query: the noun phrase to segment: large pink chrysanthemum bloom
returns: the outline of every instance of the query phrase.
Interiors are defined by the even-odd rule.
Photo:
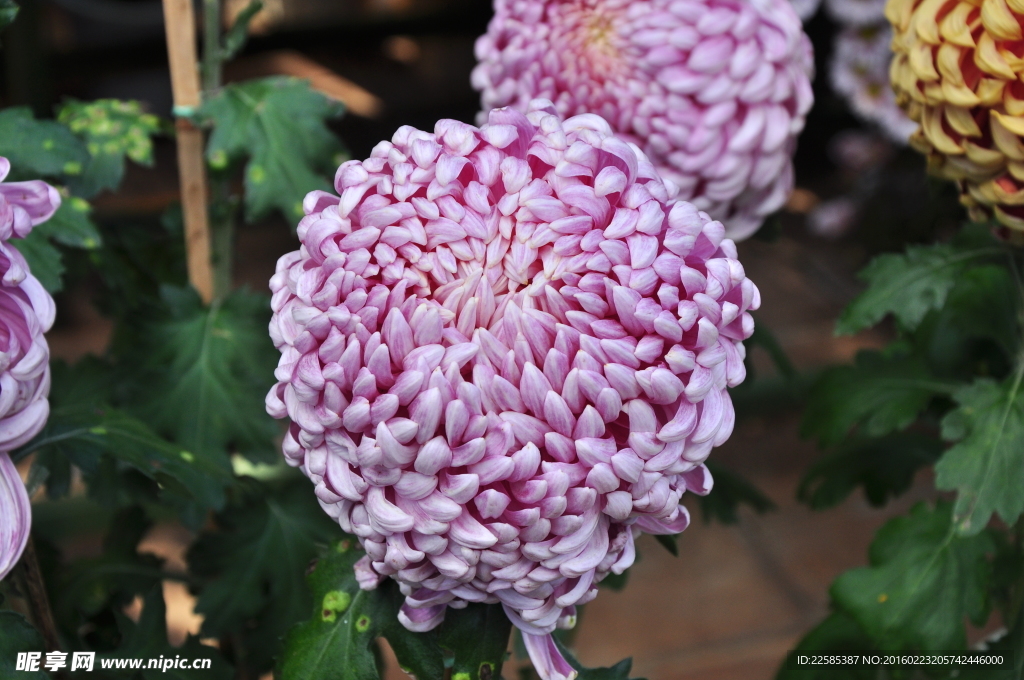
[[[685,201],[672,203],[673,193],[640,150],[615,136],[606,121],[591,113],[561,121],[549,101],[539,100],[524,114],[512,109],[493,110],[482,128],[442,119],[433,134],[404,126],[366,160],[345,162],[336,175],[337,196],[315,191],[306,198],[298,232],[302,248],[281,258],[273,279],[271,335],[282,356],[266,405],[273,416],[293,419],[283,446],[286,459],[313,479],[322,507],[359,538],[368,554],[356,568],[363,587],[374,588],[384,575],[397,579],[406,598],[400,616],[405,627],[422,632],[438,625],[448,608],[475,602],[502,603],[510,619],[523,631],[535,663],[548,680],[571,674],[547,636],[558,624],[571,625],[575,605],[592,600],[599,580],[632,565],[634,532],[679,533],[689,522],[680,498],[686,490],[707,494],[712,482],[702,462],[733,431],[734,415],[727,389],[745,378],[742,340],[750,335],[759,298],[721,224]]]
[[[6,576],[17,562],[28,541],[31,518],[29,499],[24,485],[7,452],[25,444],[41,430],[49,413],[48,395],[50,386],[49,351],[44,335],[54,322],[55,308],[52,298],[31,274],[23,257],[8,241],[12,237],[23,238],[36,225],[49,219],[62,202],[58,192],[46,183],[38,181],[0,183],[0,579]],[[0,157],[0,182],[6,177],[10,169],[8,159]]]
[[[472,75],[473,86],[482,92],[482,121],[489,109],[508,105],[523,109],[533,97],[549,98],[564,117],[589,112],[603,116],[622,137],[641,146],[663,177],[679,186],[680,196],[725,224],[729,238],[744,239],[758,229],[766,216],[782,207],[793,187],[792,153],[814,99],[809,81],[813,71],[812,47],[789,0],[495,0],[495,13],[488,30],[476,43],[477,66]]]

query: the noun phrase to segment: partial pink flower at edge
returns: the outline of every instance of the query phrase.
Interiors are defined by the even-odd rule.
[[[57,191],[43,181],[32,181],[0,184],[0,579],[6,576],[17,562],[28,540],[31,523],[31,510],[27,492],[8,453],[31,440],[44,426],[49,413],[48,395],[50,386],[49,351],[44,334],[53,325],[55,306],[52,298],[31,274],[24,258],[7,240],[13,237],[24,237],[37,225],[49,219],[60,205],[61,199]],[[8,159],[0,157],[0,180],[5,178],[11,168]]]
[[[589,113],[562,121],[549,101],[537,100],[524,115],[512,109],[493,110],[482,128],[441,120],[432,134],[405,126],[364,160],[342,164],[335,178],[338,195],[310,193],[297,231],[302,248],[281,258],[273,280],[271,335],[282,355],[266,405],[271,415],[293,420],[283,446],[286,460],[309,476],[324,510],[358,538],[368,555],[355,566],[361,587],[372,590],[386,576],[395,579],[406,599],[399,618],[409,630],[428,630],[441,623],[447,610],[474,602],[500,603],[514,624],[533,639],[534,661],[546,680],[569,676],[548,636],[558,626],[572,626],[576,606],[597,597],[597,585],[607,574],[624,572],[635,560],[634,537],[640,533],[679,533],[690,522],[681,495],[710,492],[712,481],[703,461],[732,431],[735,416],[727,389],[745,379],[743,339],[749,337],[760,298],[719,223],[687,202],[673,202],[675,192],[638,148],[621,140],[601,117]]]
[[[789,0],[690,0],[494,0],[495,13],[486,33],[476,43],[477,66],[472,73],[472,85],[482,93],[481,123],[492,107],[513,106],[524,111],[532,98],[549,98],[563,117],[590,112],[603,116],[622,137],[639,145],[665,178],[679,187],[681,197],[725,224],[728,237],[739,240],[754,234],[766,217],[783,206],[793,187],[792,155],[812,102],[813,55],[811,45]]]

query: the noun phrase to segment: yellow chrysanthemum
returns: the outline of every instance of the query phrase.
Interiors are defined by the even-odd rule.
[[[912,145],[928,157],[930,171],[942,177],[959,182],[963,202],[975,216],[993,215],[1009,229],[1024,233],[1024,64],[1024,0],[889,0],[885,12],[895,29],[890,77],[899,103],[920,126],[910,139]]]

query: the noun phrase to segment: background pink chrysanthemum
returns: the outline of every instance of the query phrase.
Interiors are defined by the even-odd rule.
[[[48,395],[50,386],[49,351],[44,335],[54,322],[55,308],[52,298],[31,274],[24,258],[8,241],[12,237],[24,237],[37,225],[49,219],[60,205],[60,196],[54,188],[39,180],[24,182],[0,183],[0,578],[4,578],[17,562],[28,540],[31,521],[31,510],[26,490],[7,452],[26,443],[42,429],[49,413]],[[0,182],[7,176],[11,166],[6,158],[0,157]]]
[[[281,258],[271,284],[274,314],[269,331],[283,354],[266,404],[271,415],[293,419],[284,444],[285,457],[311,477],[324,510],[360,539],[368,555],[356,568],[359,581],[370,589],[385,575],[397,579],[406,598],[399,618],[411,630],[429,630],[441,621],[447,608],[478,602],[502,603],[511,620],[527,635],[543,636],[573,620],[574,606],[594,598],[598,581],[633,564],[633,532],[679,533],[689,521],[680,499],[684,492],[708,493],[712,481],[702,462],[733,430],[734,414],[727,389],[745,378],[742,340],[750,335],[760,294],[745,274],[723,226],[687,202],[672,202],[673,191],[639,149],[616,136],[605,121],[592,113],[561,121],[548,101],[536,101],[526,116],[513,109],[493,110],[482,128],[442,119],[433,134],[404,126],[366,160],[345,162],[336,173],[337,196],[315,191],[307,197],[298,231],[302,248]],[[546,678],[559,677],[557,650],[547,641],[530,639],[529,647]]]
[[[563,116],[590,112],[603,116],[619,134],[641,147],[665,178],[679,187],[681,197],[725,223],[730,238],[744,239],[785,202],[794,184],[791,157],[813,99],[810,83],[813,67],[811,45],[788,0],[495,0],[495,16],[475,46],[479,63],[472,75],[473,86],[482,92],[482,121],[489,109],[506,105],[524,109],[534,97],[549,98]]]

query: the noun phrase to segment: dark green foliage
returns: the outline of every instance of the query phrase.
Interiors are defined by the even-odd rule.
[[[964,648],[966,641],[963,621],[968,618],[978,625],[984,624],[990,605],[988,590],[991,577],[991,566],[986,556],[995,549],[992,538],[984,533],[969,537],[957,537],[951,522],[952,506],[944,502],[932,509],[922,502],[915,506],[909,515],[893,519],[880,529],[870,549],[871,566],[850,571],[839,577],[832,587],[832,596],[836,603],[858,623],[882,649],[950,650]]]
[[[458,680],[488,680],[500,678],[512,626],[499,605],[470,604],[463,610],[448,609],[441,626],[427,633],[412,633],[403,627],[397,617],[403,598],[395,583],[386,578],[375,590],[361,591],[352,566],[365,555],[352,538],[347,538],[332,546],[319,560],[308,578],[313,597],[313,613],[311,618],[292,629],[286,638],[284,652],[277,664],[278,680],[298,680],[309,677],[325,680],[377,680],[380,671],[373,644],[378,637],[386,638],[403,668],[418,678],[442,678],[446,666]]]
[[[138,622],[134,623],[120,612],[114,612],[122,639],[121,645],[112,653],[97,655],[96,668],[100,667],[102,659],[147,659],[183,657],[191,660],[202,659],[211,659],[211,669],[147,669],[140,671],[105,671],[87,674],[83,677],[92,677],[131,680],[138,678],[145,680],[231,680],[234,676],[233,670],[216,649],[201,644],[196,637],[190,636],[182,647],[174,648],[167,643],[166,608],[160,586],[156,586],[145,597],[141,616]]]
[[[942,307],[949,292],[963,273],[980,260],[999,255],[999,250],[985,228],[971,228],[964,231],[955,243],[908,247],[905,254],[885,254],[876,258],[861,273],[861,277],[870,285],[842,314],[837,325],[837,332],[846,334],[854,333],[874,325],[891,313],[905,329],[914,330],[930,310]]]
[[[338,538],[341,530],[321,509],[307,480],[292,478],[284,484],[269,486],[251,481],[242,487],[238,496],[216,519],[216,530],[203,532],[192,547],[188,557],[191,572],[207,581],[198,594],[197,611],[205,615],[202,632],[203,637],[216,637],[233,634],[240,634],[245,650],[235,650],[248,669],[266,670],[279,649],[279,639],[291,626],[308,615],[311,602],[304,580],[306,568],[322,546]]]
[[[578,672],[577,680],[630,680],[630,671],[632,667],[632,658],[624,659],[611,667],[587,668],[582,665],[569,650],[556,639],[556,644],[568,663]]]
[[[65,126],[55,121],[36,120],[28,107],[14,107],[0,111],[0,156],[6,157],[11,162],[11,175],[8,179],[25,179],[56,178],[81,175],[89,160],[89,154],[84,143]]]
[[[53,293],[60,291],[63,287],[62,279],[65,269],[61,253],[42,232],[38,232],[34,230],[25,239],[12,239],[11,243],[24,257],[29,266],[30,270],[48,292]]]
[[[876,680],[877,668],[868,666],[846,667],[822,666],[794,668],[788,666],[792,658],[800,654],[812,654],[816,652],[827,654],[842,654],[846,652],[867,652],[875,649],[874,644],[861,627],[850,617],[841,611],[835,611],[806,635],[789,655],[774,680]]]
[[[462,610],[449,610],[446,614],[444,623],[438,630],[438,636],[441,647],[452,656],[452,677],[461,680],[488,680],[500,678],[512,627],[500,604],[471,604]]]
[[[166,286],[160,290],[164,313],[148,324],[141,338],[131,347],[126,347],[121,362],[128,373],[129,405],[133,411],[143,417],[157,430],[185,449],[225,464],[229,453],[236,451],[253,460],[269,460],[276,454],[273,438],[280,432],[277,424],[265,413],[264,398],[274,380],[275,352],[266,330],[270,315],[268,298],[244,290],[236,291],[223,301],[208,307],[203,306],[194,291]]]
[[[758,515],[773,510],[776,506],[767,496],[740,474],[714,461],[706,461],[705,464],[710,472],[714,481],[714,485],[709,495],[698,498],[705,522],[716,520],[724,524],[735,524],[738,520],[738,508],[742,505],[749,505]]]
[[[862,486],[868,501],[875,506],[884,505],[890,497],[896,497],[908,489],[917,470],[936,461],[942,452],[942,445],[937,439],[914,433],[895,433],[877,439],[851,438],[825,455],[808,469],[798,489],[798,497],[815,509],[824,509],[838,504],[847,498],[858,486]]]
[[[15,678],[27,680],[49,680],[49,674],[42,670],[32,672],[20,671],[15,671],[18,652],[43,652],[46,648],[42,637],[22,615],[12,611],[0,611],[0,678]]]
[[[677,558],[679,554],[678,545],[678,535],[656,535],[654,539],[671,554]]]
[[[94,495],[99,495],[102,489],[116,483],[116,475],[130,469],[157,483],[159,499],[193,515],[202,515],[206,509],[223,507],[224,490],[231,482],[231,471],[223,457],[212,456],[201,450],[186,450],[159,437],[143,421],[109,406],[109,377],[101,361],[88,360],[71,369],[60,363],[54,365],[54,384],[51,415],[44,430],[14,455],[19,457],[35,451],[39,457],[38,463],[47,467],[52,475],[48,489],[52,497],[62,495],[67,489],[68,465],[73,464],[82,471],[88,482],[98,482],[105,476],[107,484],[91,485]],[[117,495],[104,498],[110,503],[134,502],[138,497]]]
[[[341,115],[342,107],[311,89],[306,82],[291,78],[274,77],[228,85],[205,102],[198,114],[199,119],[215,125],[207,149],[207,159],[212,169],[226,169],[229,163],[245,159],[245,203],[247,219],[254,222],[276,209],[291,223],[303,215],[301,204],[305,195],[314,189],[330,190],[329,179],[336,168],[342,149],[340,142],[324,125],[324,121]]]
[[[824,371],[813,388],[804,413],[802,436],[817,438],[822,446],[833,446],[843,441],[854,427],[861,434],[868,437],[878,437],[904,429],[911,424],[937,394],[949,394],[957,385],[936,380],[931,377],[923,360],[917,357],[889,356],[874,351],[863,351],[857,355],[855,365],[832,368]]]

